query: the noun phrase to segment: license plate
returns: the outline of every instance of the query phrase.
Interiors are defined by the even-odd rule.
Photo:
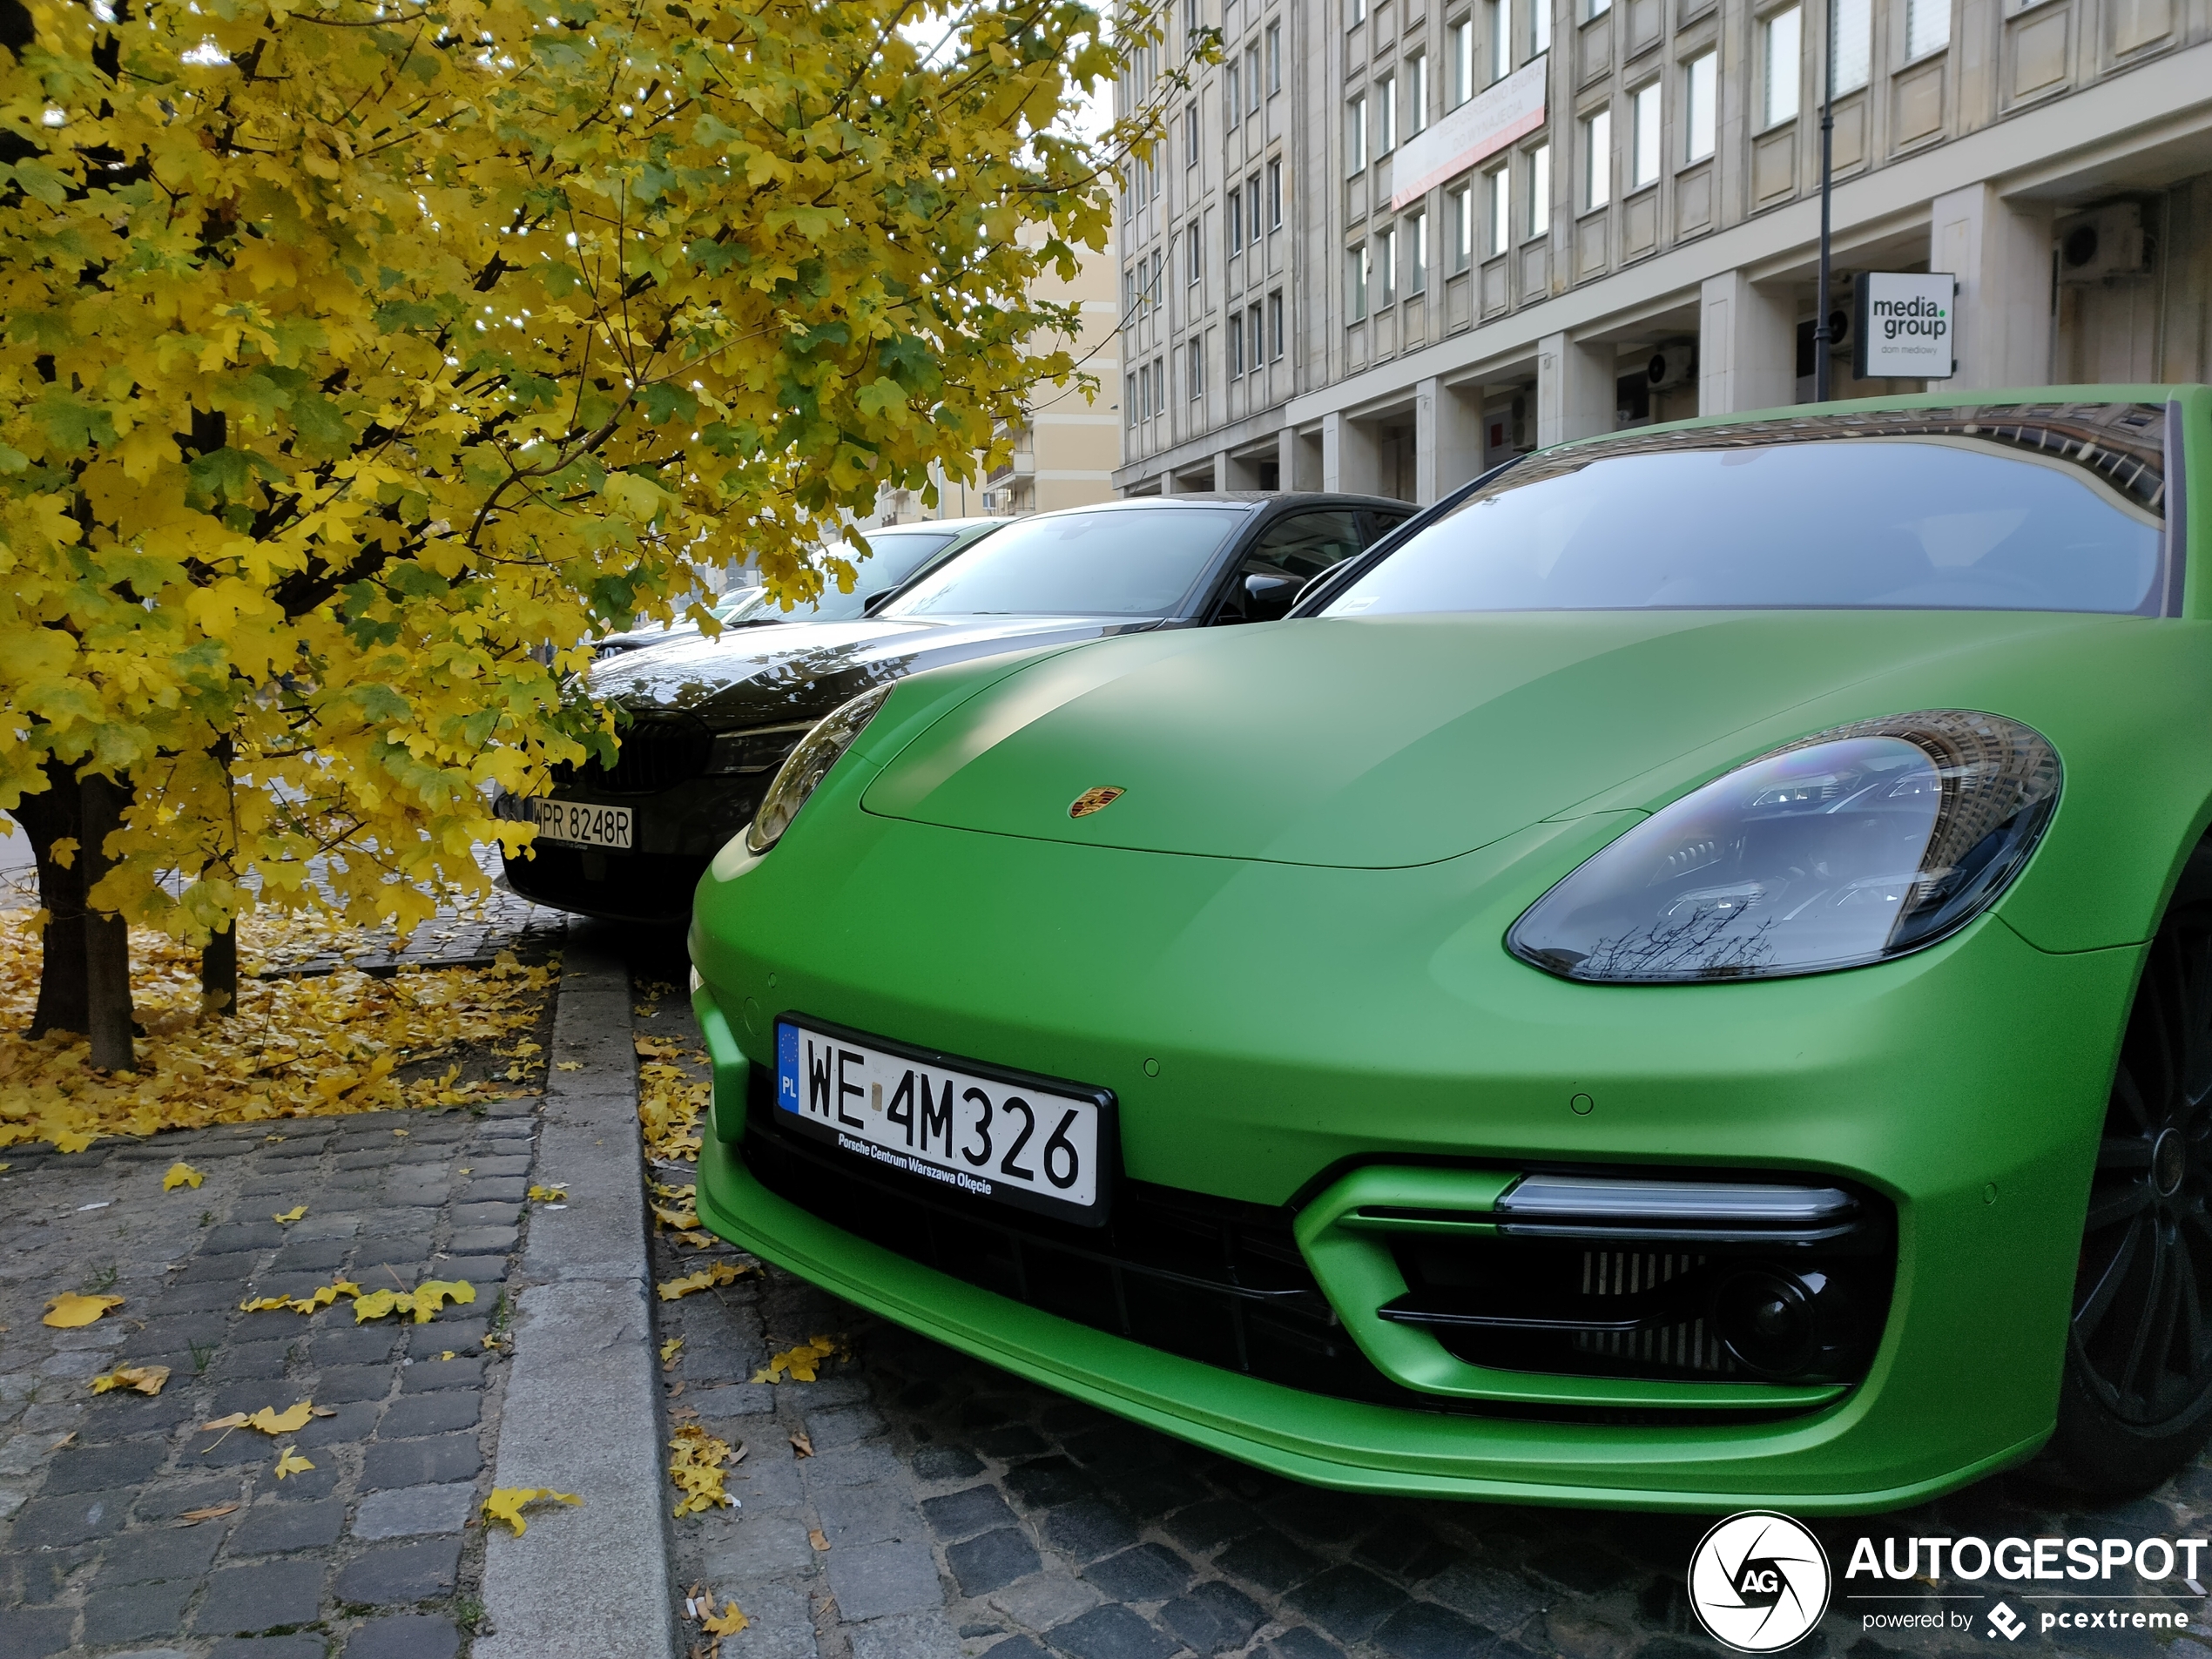
[[[866,1035],[796,1020],[779,1020],[776,1102],[782,1123],[856,1159],[927,1182],[948,1196],[1038,1211],[1083,1224],[1103,1224],[1106,1215],[1114,1101],[1109,1091],[1045,1080],[916,1051],[895,1049]]]
[[[626,850],[632,847],[635,820],[634,810],[629,807],[598,806],[547,798],[522,802],[525,820],[536,822],[541,840],[586,846]]]

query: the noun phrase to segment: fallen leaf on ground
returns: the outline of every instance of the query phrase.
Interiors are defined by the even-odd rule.
[[[719,1636],[735,1635],[748,1628],[749,1622],[733,1600],[726,1602],[725,1611],[720,1615],[704,1617],[700,1622],[702,1629],[709,1634]]]
[[[179,1161],[172,1163],[165,1174],[162,1183],[162,1191],[168,1192],[182,1186],[197,1189],[201,1185],[205,1178],[203,1174],[183,1161]]]
[[[305,1315],[332,1305],[340,1295],[359,1297],[361,1289],[356,1282],[341,1280],[315,1289],[303,1296],[296,1298],[270,1297],[250,1299],[241,1305],[242,1312],[292,1311]]]
[[[814,1455],[810,1436],[804,1433],[794,1433],[789,1436],[789,1440],[799,1458],[806,1459]]]
[[[174,1525],[180,1527],[194,1525],[205,1521],[215,1519],[235,1512],[240,1506],[236,1503],[228,1503],[186,1511],[177,1517]]]
[[[827,1552],[831,1547],[824,1531],[819,1527],[810,1529],[808,1536],[811,1546],[816,1552]]]
[[[792,1380],[811,1382],[816,1380],[819,1365],[832,1358],[850,1359],[850,1347],[843,1338],[818,1335],[806,1343],[772,1355],[767,1366],[756,1372],[751,1379],[755,1384],[779,1382],[786,1372]]]
[[[482,1510],[487,1521],[504,1521],[511,1529],[511,1535],[519,1536],[527,1530],[522,1512],[526,1506],[542,1502],[556,1502],[574,1507],[582,1507],[583,1501],[580,1496],[559,1492],[550,1488],[499,1488],[492,1491],[483,1502]]]
[[[290,1475],[312,1470],[316,1467],[293,1447],[288,1447],[282,1449],[275,1466],[275,1476],[280,1480]]]
[[[439,1356],[441,1361],[449,1361],[455,1357],[455,1350],[442,1351]]]
[[[301,1400],[280,1413],[270,1406],[264,1406],[253,1413],[235,1412],[202,1424],[203,1430],[229,1430],[244,1427],[252,1427],[273,1436],[294,1433],[306,1425],[315,1410],[310,1401]]]
[[[566,1072],[578,1071],[583,1069],[583,1062],[572,1060],[555,1062],[554,1069]]]
[[[47,1301],[42,1323],[50,1327],[67,1329],[90,1325],[114,1307],[123,1306],[125,1298],[64,1292]]]
[[[660,1299],[671,1301],[711,1286],[732,1285],[746,1273],[759,1271],[749,1264],[742,1265],[717,1261],[690,1274],[659,1284],[656,1290]]]
[[[273,1220],[282,1224],[290,1224],[301,1219],[307,1214],[307,1207],[302,1204],[288,1211],[273,1214]]]
[[[710,1248],[717,1245],[722,1242],[715,1235],[700,1229],[690,1229],[677,1232],[674,1236],[677,1240],[693,1248]]]
[[[475,1299],[474,1285],[463,1281],[424,1280],[412,1291],[383,1290],[356,1296],[354,1305],[357,1325],[384,1317],[395,1312],[410,1314],[415,1323],[428,1323],[448,1299],[456,1305],[472,1304]]]
[[[685,1345],[685,1338],[677,1337],[663,1344],[658,1350],[660,1359],[664,1366],[673,1362],[681,1352]]]
[[[52,1443],[51,1449],[57,1450],[69,1447],[77,1438],[77,1431],[71,1431]]]
[[[335,1408],[321,1406],[313,1406],[311,1409],[311,1415],[317,1418],[330,1418],[338,1415]]]
[[[675,1428],[669,1444],[671,1457],[668,1476],[683,1494],[673,1513],[678,1518],[732,1504],[723,1487],[723,1467],[732,1457],[732,1447],[693,1421]]]
[[[96,1394],[118,1388],[129,1388],[150,1397],[158,1396],[171,1374],[171,1368],[165,1366],[119,1367],[112,1372],[92,1378],[92,1388]]]
[[[569,1194],[565,1186],[531,1184],[527,1190],[528,1200],[541,1202],[565,1201]]]

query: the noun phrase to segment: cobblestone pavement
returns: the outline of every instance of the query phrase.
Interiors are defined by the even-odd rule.
[[[502,1296],[530,1170],[534,1098],[469,1112],[391,1112],[165,1134],[145,1143],[103,1143],[73,1157],[12,1150],[0,1195],[0,1509],[12,1514],[0,1539],[0,1656],[129,1652],[306,1659],[339,1649],[357,1659],[449,1659],[461,1644],[478,1541],[467,1531],[498,1417],[502,1365],[481,1344],[505,1317]],[[432,1278],[467,1280],[477,1299],[419,1325],[394,1318],[358,1325],[347,1302],[314,1315],[238,1310],[246,1296],[299,1295],[343,1276],[371,1289]],[[331,1411],[280,1441],[251,1429],[210,1433],[199,1426],[230,1413],[287,1408],[306,1399]],[[40,1323],[45,1300],[64,1289],[124,1297],[123,1305],[88,1328],[56,1331]],[[90,1378],[118,1366],[166,1365],[171,1377],[158,1397],[91,1393]],[[202,1188],[161,1191],[164,1170],[180,1158],[205,1172]],[[280,1480],[274,1473],[280,1446],[293,1445],[315,1467]],[[287,1225],[272,1217],[302,1204],[306,1216]]]
[[[679,1600],[698,1587],[738,1603],[752,1627],[722,1643],[722,1659],[1173,1659],[1177,1654],[1357,1659],[1719,1659],[1685,1602],[1688,1558],[1714,1517],[1641,1515],[1359,1498],[1289,1483],[1110,1417],[880,1322],[775,1270],[656,1306],[659,1340],[684,1339],[664,1377],[671,1403],[746,1452],[727,1485],[744,1507],[675,1523],[671,1577]],[[1997,1478],[1935,1505],[1873,1521],[1817,1523],[1839,1582],[1838,1604],[1792,1654],[1857,1658],[2004,1652],[2212,1658],[2212,1625],[2203,1597],[2129,1603],[2040,1592],[2075,1587],[1947,1584],[1986,1594],[1945,1602],[1925,1581],[1871,1586],[1893,1600],[1844,1602],[1842,1575],[1857,1537],[2202,1537],[2212,1533],[2212,1469],[2200,1465],[2152,1499],[2103,1510],[2070,1511],[2021,1477]],[[2088,1631],[2056,1644],[2034,1627],[2038,1609],[2120,1606],[2186,1611],[2189,1634]],[[751,1384],[767,1355],[819,1334],[849,1338],[856,1357],[812,1383]],[[1866,1615],[1962,1610],[1970,1626],[1944,1634],[1869,1634]],[[682,997],[668,997],[638,1034],[696,1042]],[[637,980],[680,981],[684,966],[664,942],[634,951]],[[1983,1621],[2003,1592],[2031,1623],[2015,1642],[1997,1640]],[[711,1258],[657,1238],[657,1279]]]

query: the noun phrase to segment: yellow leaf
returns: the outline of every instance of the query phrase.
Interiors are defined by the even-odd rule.
[[[280,1480],[291,1475],[312,1470],[316,1467],[294,1448],[288,1447],[281,1449],[275,1467],[276,1477]]]
[[[302,1204],[288,1211],[273,1215],[273,1220],[280,1224],[289,1224],[302,1219],[307,1213],[307,1206]]]
[[[752,1375],[753,1383],[778,1382],[786,1372],[792,1379],[809,1383],[817,1379],[819,1366],[831,1359],[850,1359],[850,1347],[842,1338],[818,1335],[808,1342],[772,1355],[767,1366]]]
[[[563,1201],[569,1197],[565,1186],[531,1184],[527,1190],[527,1197],[531,1201],[547,1202]]]
[[[467,1282],[426,1280],[417,1285],[413,1296],[413,1313],[415,1323],[428,1323],[448,1298],[456,1305],[470,1305],[476,1299],[474,1286]]]
[[[195,1190],[201,1186],[205,1177],[203,1174],[183,1161],[179,1161],[172,1163],[164,1176],[161,1188],[165,1192],[173,1190],[181,1186],[187,1186]]]
[[[664,1366],[674,1360],[684,1347],[685,1339],[678,1337],[664,1343],[659,1349],[659,1356]]]
[[[725,1506],[731,1502],[724,1488],[723,1466],[732,1459],[732,1448],[694,1421],[682,1424],[673,1431],[670,1443],[670,1480],[683,1494],[673,1513],[678,1518]]]
[[[312,1414],[311,1401],[302,1400],[280,1413],[266,1406],[246,1418],[244,1426],[254,1428],[273,1436],[296,1433],[307,1425]]]
[[[207,1520],[216,1519],[236,1511],[240,1507],[236,1503],[227,1503],[187,1510],[178,1516],[175,1524],[179,1527],[193,1525]]]
[[[158,1395],[171,1373],[171,1368],[165,1366],[119,1367],[115,1371],[92,1379],[94,1393],[103,1393],[116,1388],[129,1388],[150,1397]]]
[[[733,1601],[728,1601],[723,1615],[705,1616],[700,1622],[702,1629],[711,1635],[721,1636],[738,1634],[748,1628],[749,1621]]]
[[[228,1430],[246,1426],[248,1421],[247,1414],[243,1412],[234,1412],[223,1417],[203,1423],[200,1427],[205,1431]]]
[[[542,1502],[556,1502],[580,1507],[583,1501],[577,1495],[562,1493],[550,1488],[495,1488],[485,1500],[482,1507],[487,1521],[505,1522],[511,1529],[511,1535],[519,1536],[527,1529],[521,1511],[529,1505]]]
[[[43,1323],[50,1327],[68,1329],[90,1325],[111,1310],[124,1305],[125,1298],[64,1292],[46,1302]]]
[[[759,1271],[752,1264],[737,1264],[717,1261],[690,1274],[658,1284],[656,1290],[660,1299],[671,1301],[704,1289],[733,1283],[745,1273]]]
[[[401,1292],[388,1290],[381,1290],[356,1297],[353,1304],[357,1325],[388,1315],[395,1310],[411,1312],[414,1305],[412,1297]]]
[[[555,1062],[554,1069],[570,1072],[583,1069],[583,1062],[571,1060]]]

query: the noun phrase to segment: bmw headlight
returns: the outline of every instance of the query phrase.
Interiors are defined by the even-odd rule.
[[[817,723],[790,753],[771,783],[755,818],[745,833],[747,848],[755,854],[764,853],[775,845],[832,767],[860,736],[889,696],[892,687],[887,684],[851,700]]]
[[[1523,914],[1506,936],[1509,950],[1534,967],[1581,981],[1660,983],[1787,976],[1873,963],[1939,942],[1992,905],[2032,854],[2058,800],[2061,768],[2051,744],[2032,728],[2000,716],[1934,710],[1862,722],[1817,733],[1750,762],[1665,807],[1588,859]]]

